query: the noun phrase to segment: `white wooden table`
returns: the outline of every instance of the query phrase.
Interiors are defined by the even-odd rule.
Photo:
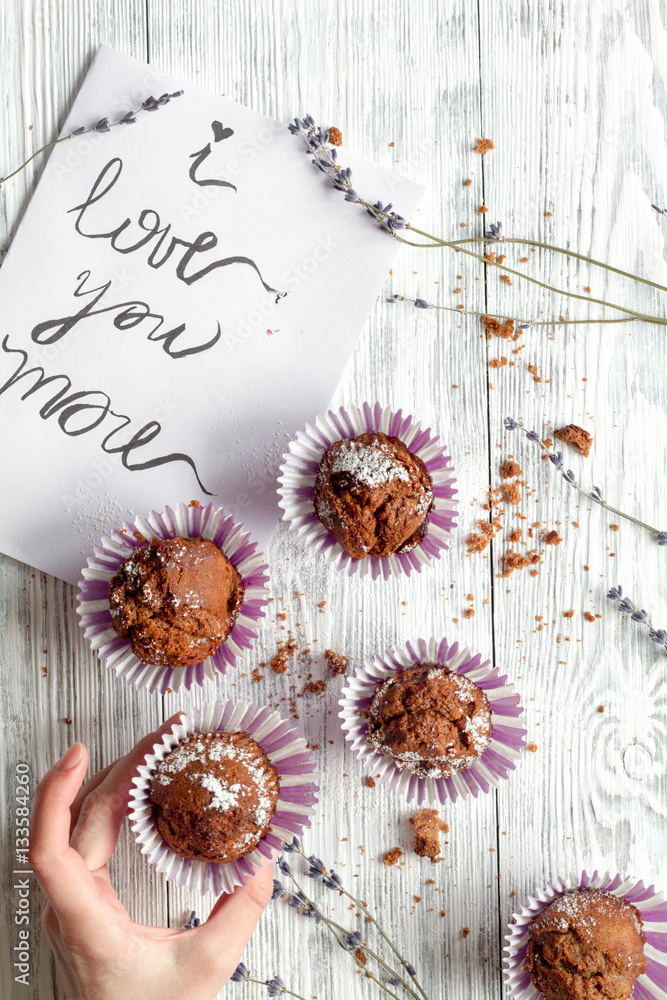
[[[525,330],[520,354],[505,341],[486,342],[477,318],[378,303],[340,384],[335,403],[376,398],[401,407],[438,429],[452,451],[460,490],[460,528],[448,555],[419,577],[383,583],[347,579],[304,552],[281,525],[268,551],[275,600],[247,666],[202,691],[162,699],[124,686],[92,656],[80,634],[71,587],[7,558],[0,560],[0,682],[3,836],[7,845],[16,763],[27,761],[36,780],[75,738],[88,745],[95,770],[123,753],[171,712],[217,696],[266,700],[304,686],[292,673],[251,682],[250,669],[273,655],[287,628],[313,651],[333,647],[356,663],[391,644],[424,635],[445,635],[489,656],[516,684],[527,712],[528,740],[538,746],[497,791],[441,810],[451,828],[439,866],[411,854],[410,808],[381,786],[369,789],[338,728],[339,681],[330,683],[325,700],[304,694],[300,723],[317,750],[322,800],[306,843],[374,906],[420,970],[432,1000],[500,998],[502,938],[514,904],[554,874],[597,868],[634,873],[667,888],[666,655],[604,598],[609,586],[620,582],[660,627],[667,625],[667,549],[625,522],[615,534],[608,513],[577,498],[523,438],[505,438],[502,419],[509,414],[542,432],[571,421],[589,427],[596,437],[590,459],[567,458],[583,483],[600,485],[610,501],[660,527],[667,527],[667,333],[649,324],[565,326]],[[98,44],[107,43],[283,120],[306,113],[342,128],[346,148],[420,179],[428,186],[419,220],[447,238],[481,234],[485,220],[502,220],[505,232],[569,246],[664,283],[666,222],[649,205],[666,205],[667,11],[663,0],[553,0],[549,5],[465,0],[348,0],[344,3],[232,0],[6,0],[0,7],[1,67],[0,161],[8,169],[56,133]],[[403,249],[386,288],[434,301],[532,318],[599,315],[594,307],[565,301],[515,279],[512,288],[452,251]],[[260,980],[278,973],[296,993],[334,1000],[380,995],[321,930],[274,902],[247,951],[246,962]],[[124,829],[112,867],[118,893],[136,920],[181,926],[192,907],[205,917],[210,903],[163,884]],[[531,489],[521,508],[528,520],[506,513],[507,528],[484,554],[466,557],[464,539],[482,516],[486,489],[499,484],[499,461],[514,453]],[[0,909],[1,997],[58,996],[48,946],[34,943],[30,989],[13,983],[11,948],[15,942],[12,854],[4,852]],[[528,254],[527,274],[665,313],[664,299],[538,252]],[[562,544],[547,548],[538,573],[499,578],[508,531],[534,522],[561,532]],[[8,246],[44,162],[40,160],[0,191],[0,240]],[[382,853],[398,844],[405,852],[403,867],[383,868]],[[257,987],[229,984],[224,997],[266,995]],[[479,136],[493,139],[496,149],[483,157],[472,151]],[[31,893],[32,929],[38,928],[39,892]],[[494,370],[488,361],[505,353],[515,364]],[[468,593],[474,595],[475,617],[464,619]],[[323,677],[322,662],[314,656],[312,674]],[[535,382],[527,364],[537,365],[543,381]]]

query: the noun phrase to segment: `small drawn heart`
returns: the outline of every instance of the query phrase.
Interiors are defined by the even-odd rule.
[[[234,130],[230,128],[223,128],[222,123],[216,120],[211,123],[215,142],[218,142],[224,139],[228,138],[234,134]]]

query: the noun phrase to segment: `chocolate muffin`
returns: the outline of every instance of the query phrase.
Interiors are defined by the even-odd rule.
[[[268,830],[280,795],[278,773],[258,743],[243,732],[212,732],[192,735],[180,743],[158,763],[149,790],[158,832],[176,855],[197,860],[221,863],[233,862],[251,852]]]
[[[594,889],[584,889],[566,893],[540,912],[531,923],[524,969],[528,973],[534,985],[546,1000],[626,1000],[631,996],[637,976],[645,972],[646,964],[643,948],[645,942],[641,914],[632,904],[611,894]]]
[[[314,506],[318,518],[334,538],[353,558],[359,560],[369,556],[383,557],[408,551],[420,542],[427,532],[429,515],[433,502],[432,483],[423,461],[411,453],[401,440],[381,433],[364,433],[353,439],[336,441],[322,457],[314,487]]]
[[[369,723],[367,740],[377,752],[392,756],[399,770],[407,767],[422,777],[450,777],[452,773],[468,768],[486,749],[490,743],[492,727],[491,714],[488,698],[482,689],[464,676],[438,664],[427,663],[405,669],[377,685],[368,711]]]
[[[214,652],[230,633],[243,600],[244,588],[239,573],[214,542],[208,539],[176,537],[172,539],[153,539],[150,544],[138,547],[120,567],[110,582],[109,601],[112,624],[118,636],[131,642],[133,652],[144,663],[175,668],[198,664]]]

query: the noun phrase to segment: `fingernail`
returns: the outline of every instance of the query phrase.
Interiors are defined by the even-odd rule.
[[[84,748],[81,743],[75,742],[65,753],[55,765],[55,769],[60,772],[65,772],[73,768],[81,761]]]

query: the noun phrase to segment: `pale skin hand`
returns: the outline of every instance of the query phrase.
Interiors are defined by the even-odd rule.
[[[86,748],[76,742],[38,784],[32,809],[30,861],[46,897],[41,921],[54,953],[59,976],[68,1000],[116,1000],[138,996],[144,1000],[212,1000],[236,968],[246,944],[272,894],[273,867],[268,863],[232,894],[221,896],[207,920],[194,930],[155,928],[133,922],[117,897],[106,865],[114,850],[127,809],[132,778],[143,758],[181,716],[173,716],[158,731],[146,737],[127,755],[91,777],[82,788],[88,760]]]

